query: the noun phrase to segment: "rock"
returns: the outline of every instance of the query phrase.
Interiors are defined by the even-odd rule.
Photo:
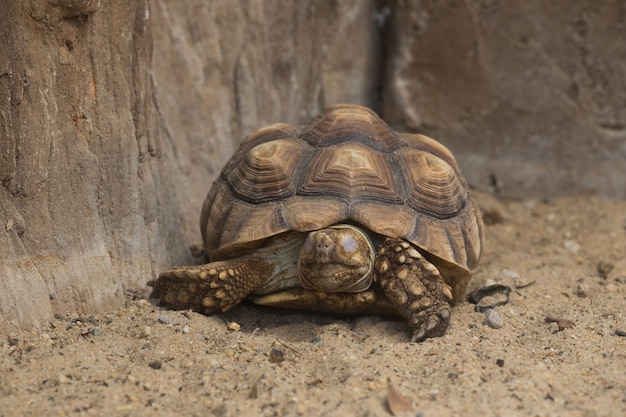
[[[272,348],[269,354],[269,362],[272,363],[279,363],[284,361],[285,360],[285,356],[284,351],[281,350],[277,348]]]
[[[519,279],[521,278],[520,273],[514,270],[505,269],[503,272],[503,274],[509,278],[514,279]]]
[[[573,240],[568,239],[563,242],[563,247],[569,252],[574,255],[578,253],[581,248],[580,244]]]
[[[485,324],[494,329],[499,329],[503,327],[503,320],[499,313],[498,313],[493,309],[488,309],[485,313]]]
[[[161,324],[168,325],[177,325],[179,320],[178,321],[179,315],[177,314],[173,314],[173,312],[165,312],[164,314],[160,314],[158,317],[157,321]]]
[[[151,333],[151,327],[149,326],[144,326],[141,330],[141,332],[139,336],[140,338],[144,338],[148,337]]]
[[[581,282],[576,285],[575,293],[578,297],[583,298],[585,298],[589,296],[589,285],[585,283]]]
[[[240,331],[240,326],[238,323],[234,322],[229,322],[227,325],[227,329],[230,331],[237,332],[235,331]]]
[[[614,269],[614,265],[611,263],[602,261],[597,264],[597,271],[599,276],[603,278],[607,278],[607,275]]]
[[[255,1],[208,4],[201,0],[181,2],[78,2],[38,1],[25,6],[20,2],[0,2],[0,14],[6,22],[0,42],[0,126],[4,126],[0,140],[0,271],[0,293],[8,295],[0,305],[0,331],[22,327],[37,327],[52,320],[56,313],[111,311],[123,306],[125,290],[147,296],[146,282],[168,266],[192,263],[193,259],[188,247],[199,239],[197,224],[204,195],[223,162],[250,131],[278,121],[303,122],[332,102],[343,101],[376,106],[382,65],[382,42],[375,18],[375,1],[346,0],[322,5]],[[111,57],[119,57],[112,72]]]

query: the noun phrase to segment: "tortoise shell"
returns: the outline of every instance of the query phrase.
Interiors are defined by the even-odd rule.
[[[289,231],[307,232],[340,223],[357,224],[379,235],[405,239],[413,244],[438,267],[453,289],[463,290],[481,255],[483,226],[477,205],[470,197],[468,187],[451,152],[438,142],[424,135],[397,133],[371,110],[355,105],[338,105],[329,108],[305,125],[274,124],[253,133],[244,140],[212,186],[203,206],[200,223],[205,249],[211,261],[227,259],[258,247],[269,237]]]

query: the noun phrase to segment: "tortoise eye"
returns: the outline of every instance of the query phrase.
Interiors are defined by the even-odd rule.
[[[357,250],[358,244],[354,237],[350,235],[344,235],[341,240],[341,246],[344,251],[349,254],[353,253]]]

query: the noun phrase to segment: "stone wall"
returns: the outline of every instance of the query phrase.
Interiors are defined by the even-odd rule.
[[[191,0],[183,2],[154,2],[151,12],[154,30],[155,50],[153,61],[156,98],[167,143],[176,162],[177,199],[181,202],[178,215],[184,224],[186,239],[177,243],[184,245],[200,240],[198,222],[201,206],[211,183],[240,141],[248,134],[261,127],[277,122],[304,123],[331,103],[350,102],[375,107],[378,102],[377,90],[382,74],[382,41],[376,24],[374,2],[361,0],[300,2],[266,1],[247,2]]]
[[[383,114],[391,124],[401,129],[421,131],[441,140],[452,148],[469,182],[474,186],[506,197],[549,196],[588,193],[618,198],[626,198],[626,4],[622,1],[549,1],[533,0],[521,2],[476,1],[432,1],[394,1],[387,40],[387,54]]]
[[[306,120],[329,103],[347,101],[374,106],[382,68],[378,30],[374,18],[374,3],[359,1],[273,2],[269,1],[101,2],[97,0],[29,0],[0,3],[0,164],[0,331],[46,324],[54,314],[89,313],[113,309],[125,302],[125,291],[148,295],[146,282],[170,265],[193,262],[188,246],[199,241],[198,219],[202,200],[219,169],[245,135],[260,126],[279,121],[297,122]]]

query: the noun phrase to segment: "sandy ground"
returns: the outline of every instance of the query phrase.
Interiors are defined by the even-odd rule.
[[[105,315],[59,317],[45,329],[8,335],[0,340],[0,416],[82,415],[291,416],[388,416],[404,407],[407,415],[432,416],[626,416],[626,324],[626,203],[583,197],[543,201],[501,202],[479,195],[486,223],[487,250],[469,290],[500,282],[512,288],[508,304],[495,308],[504,325],[497,330],[485,324],[485,316],[464,300],[455,307],[447,335],[418,344],[408,343],[408,326],[400,319],[370,316],[352,318],[261,308],[246,303],[225,314],[208,317],[191,312],[166,310],[145,299],[130,300],[126,309]],[[546,323],[546,316],[560,319],[561,323]]]

